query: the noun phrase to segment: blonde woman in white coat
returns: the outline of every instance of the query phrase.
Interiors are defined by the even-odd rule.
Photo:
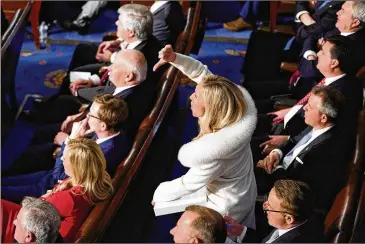
[[[182,146],[177,156],[182,165],[191,169],[181,177],[171,181],[161,183],[155,191],[152,203],[175,200],[185,195],[193,193],[204,187],[206,188],[208,201],[207,206],[219,212],[223,215],[228,215],[248,227],[255,228],[255,219],[254,210],[257,191],[255,177],[253,171],[254,166],[250,146],[250,141],[257,122],[257,111],[250,95],[246,90],[223,77],[213,75],[204,64],[190,57],[180,54],[174,53],[171,46],[167,45],[159,53],[160,61],[155,65],[154,70],[165,63],[169,62],[198,84],[195,91],[191,96],[191,108],[193,116],[198,118],[200,130],[199,134],[193,141]]]

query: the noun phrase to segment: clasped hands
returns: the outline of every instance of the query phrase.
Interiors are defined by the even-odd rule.
[[[262,160],[261,160],[257,163],[257,167],[264,169],[267,172],[265,173],[271,174],[276,167],[278,166],[280,159],[279,153],[277,152],[271,152],[269,155]]]

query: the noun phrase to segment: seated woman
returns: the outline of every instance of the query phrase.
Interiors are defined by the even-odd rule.
[[[42,199],[51,203],[56,207],[59,212],[62,221],[61,223],[60,234],[65,242],[73,242],[78,238],[77,234],[82,224],[87,217],[93,205],[98,203],[104,200],[113,192],[113,188],[111,178],[106,171],[106,161],[100,148],[94,140],[84,138],[80,139],[74,139],[70,140],[65,148],[64,153],[62,158],[65,172],[69,177],[56,186],[49,192],[41,197]],[[2,212],[1,220],[2,222],[2,241],[14,242],[14,237],[15,227],[12,223],[16,218],[21,206],[1,199]]]
[[[107,172],[112,175],[121,161],[125,158],[129,151],[129,144],[124,132],[120,130],[121,124],[128,115],[128,111],[126,103],[122,100],[109,94],[96,97],[85,120],[73,124],[71,135],[69,137],[70,139],[81,138],[88,136],[96,142],[100,147],[105,157],[107,164]],[[54,168],[48,171],[42,171],[34,173],[17,176],[2,178],[2,198],[13,202],[20,203],[24,196],[29,196],[38,197],[45,193],[48,189],[52,188],[59,180],[64,180],[68,176],[64,169],[62,162],[66,141],[63,145],[56,161]],[[36,164],[37,162],[29,161],[28,164]],[[28,166],[24,162],[24,167]]]
[[[200,130],[199,134],[193,141],[182,146],[178,155],[179,161],[186,167],[190,168],[188,172],[180,178],[167,182],[160,183],[153,196],[153,204],[156,202],[171,201],[195,192],[205,187],[207,191],[208,202],[207,206],[223,214],[232,216],[245,225],[255,229],[255,222],[254,209],[257,192],[255,178],[253,171],[253,163],[250,145],[250,141],[257,122],[257,112],[252,99],[248,92],[225,78],[212,74],[205,65],[194,59],[174,52],[169,44],[159,52],[161,60],[155,65],[154,70],[164,63],[169,62],[198,84],[195,91],[191,96],[191,108],[193,116],[198,118]]]

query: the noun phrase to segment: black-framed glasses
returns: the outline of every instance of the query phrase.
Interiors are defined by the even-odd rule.
[[[268,201],[268,195],[266,194],[263,199],[264,200],[263,205],[263,211],[266,215],[267,212],[272,212],[283,213],[292,215],[297,216],[293,214],[285,211],[281,211],[277,210],[266,209],[265,206],[266,205],[270,207],[271,207]]]
[[[97,119],[101,121],[103,121],[101,119],[89,113],[88,112],[87,116],[90,117]]]

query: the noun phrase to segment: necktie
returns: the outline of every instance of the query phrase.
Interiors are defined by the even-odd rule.
[[[100,79],[99,86],[101,86],[104,82],[105,81],[106,81],[109,75],[108,76],[109,71],[107,71],[109,70],[105,71]]]
[[[311,95],[311,92],[309,92],[309,93],[295,104],[295,106],[298,105],[305,105],[303,104],[307,103],[308,100]],[[325,78],[321,80],[316,86],[317,87],[319,86],[323,86],[325,83]],[[283,118],[282,118],[275,123],[273,123],[274,125],[280,123],[285,119]]]
[[[311,131],[305,135],[292,149],[284,158],[283,161],[283,165],[285,169],[287,169],[292,161],[293,161],[293,156],[294,150],[300,147],[301,146],[305,145],[312,137],[312,131]]]
[[[279,232],[277,228],[272,234],[269,240],[265,242],[267,243],[271,243],[279,237]]]

